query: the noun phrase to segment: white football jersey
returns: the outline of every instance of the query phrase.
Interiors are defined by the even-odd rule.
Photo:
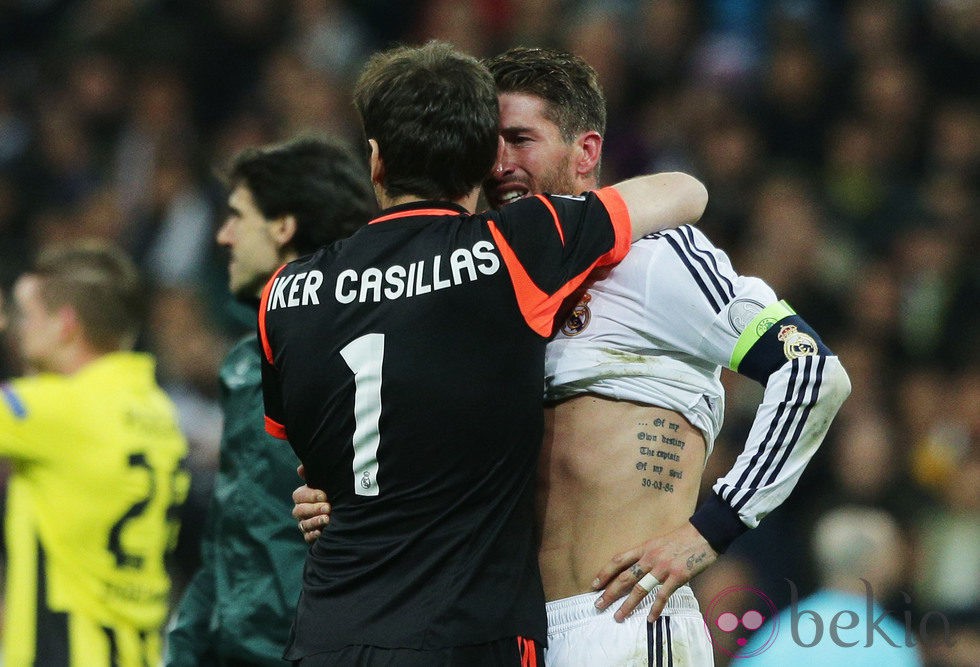
[[[724,392],[720,381],[721,367],[730,367],[733,352],[743,330],[762,309],[778,300],[773,290],[760,279],[737,275],[727,255],[712,244],[700,230],[687,226],[637,240],[624,260],[609,271],[607,275],[590,283],[581,301],[548,346],[546,356],[546,400],[557,400],[581,393],[591,393],[614,399],[635,401],[676,410],[704,433],[708,454],[721,428],[724,412]]]
[[[634,243],[626,258],[604,275],[597,275],[546,350],[545,398],[552,401],[585,393],[668,408],[679,412],[704,433],[708,455],[722,426],[725,398],[719,376],[724,366],[761,382],[765,389],[750,431],[733,467],[713,484],[713,493],[690,519],[718,552],[785,500],[819,446],[851,386],[845,370],[812,329],[760,279],[738,275],[727,256],[694,227],[686,226],[646,237]]]

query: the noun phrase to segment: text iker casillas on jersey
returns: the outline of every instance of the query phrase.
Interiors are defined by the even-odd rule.
[[[449,256],[447,268],[442,255],[435,255],[430,261],[420,260],[405,266],[396,264],[385,268],[369,267],[362,270],[346,269],[338,274],[333,294],[337,302],[344,304],[355,302],[380,302],[383,298],[391,300],[419,295],[477,280],[480,275],[494,275],[499,269],[501,264],[494,245],[490,241],[480,240],[470,248],[455,249]],[[304,305],[319,305],[318,291],[324,281],[323,273],[317,269],[312,271],[276,277],[266,310]]]

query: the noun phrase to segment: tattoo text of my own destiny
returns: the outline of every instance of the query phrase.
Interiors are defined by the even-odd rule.
[[[639,459],[636,463],[636,469],[644,474],[641,478],[641,486],[669,493],[674,493],[673,481],[683,479],[683,471],[672,467],[672,464],[679,464],[686,442],[675,436],[681,425],[662,418],[656,418],[649,423],[638,424],[637,439],[641,443],[638,449]]]

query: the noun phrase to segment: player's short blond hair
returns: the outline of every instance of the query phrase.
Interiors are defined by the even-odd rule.
[[[105,352],[131,348],[135,344],[145,313],[145,298],[142,281],[138,268],[125,252],[112,244],[95,240],[48,246],[40,253],[29,273],[39,280],[40,298],[50,311],[66,305],[74,308],[89,343],[97,350]]]

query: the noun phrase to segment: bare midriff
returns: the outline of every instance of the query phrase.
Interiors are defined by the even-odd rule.
[[[592,395],[580,395],[545,408],[545,434],[540,461],[537,507],[541,538],[539,557],[546,597],[549,601],[588,592],[597,573],[616,554],[685,524],[695,507],[705,460],[705,443],[703,433],[675,411],[631,402],[605,399]]]

